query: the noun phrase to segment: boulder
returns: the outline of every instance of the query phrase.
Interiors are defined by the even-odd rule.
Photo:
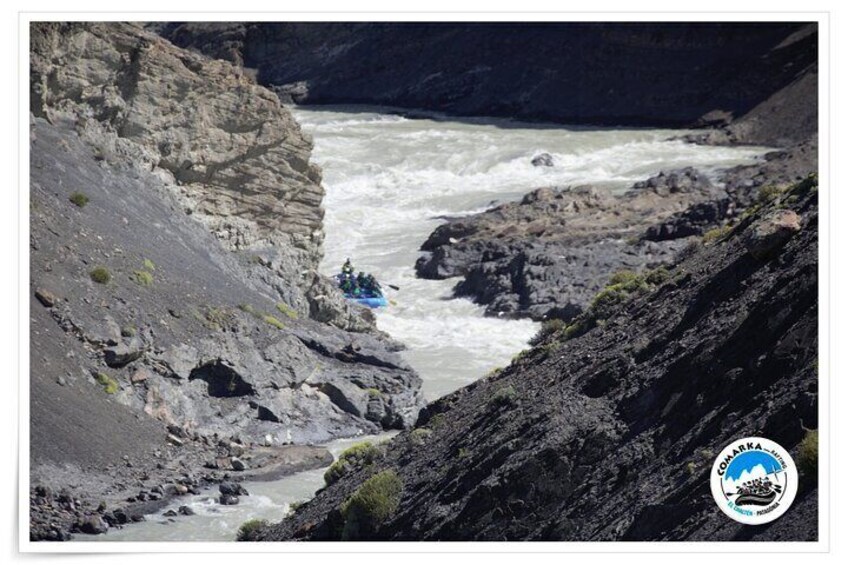
[[[58,297],[49,291],[41,288],[35,290],[35,296],[43,306],[48,307],[53,307],[59,301]]]
[[[532,158],[531,163],[534,167],[553,167],[554,165],[553,157],[548,153],[542,153],[537,155]]]
[[[775,210],[756,222],[745,232],[744,241],[746,248],[752,256],[759,260],[766,260],[774,257],[787,242],[797,233],[801,230],[800,217],[792,210]]]
[[[239,504],[240,500],[238,496],[231,495],[225,494],[221,494],[218,499],[219,504],[224,505],[235,505]]]
[[[109,367],[116,368],[121,368],[138,359],[144,354],[145,350],[139,343],[132,345],[122,344],[104,349],[104,358],[105,362]]]
[[[77,530],[86,534],[101,534],[106,532],[109,527],[105,520],[103,520],[100,516],[90,515],[84,518],[78,525]]]
[[[230,496],[247,496],[250,494],[248,492],[241,484],[233,482],[224,482],[219,485],[219,491],[221,495]]]

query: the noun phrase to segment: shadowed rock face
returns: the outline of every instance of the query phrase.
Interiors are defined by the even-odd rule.
[[[786,23],[385,23],[183,23],[157,27],[171,42],[258,70],[259,82],[276,87],[286,101],[311,104],[338,103],[368,103],[444,111],[456,115],[490,115],[561,122],[624,125],[720,126],[758,109],[744,125],[732,131],[733,141],[763,143],[765,137],[779,144],[801,141],[816,130],[814,96],[816,79],[817,36],[815,24]],[[771,129],[775,110],[794,119],[779,130]]]
[[[709,475],[715,454],[734,439],[755,434],[770,438],[787,448],[795,458],[806,429],[817,429],[817,185],[806,181],[748,216],[725,238],[694,253],[671,268],[670,279],[619,304],[605,320],[585,333],[555,332],[503,370],[436,401],[423,410],[416,431],[402,433],[387,444],[386,454],[373,464],[344,476],[283,522],[264,529],[255,537],[266,540],[336,540],[346,530],[342,505],[372,474],[391,469],[404,485],[397,509],[368,535],[377,540],[807,540],[817,538],[817,477],[802,471],[798,498],[785,517],[771,524],[749,528],[726,518],[710,495]],[[781,226],[792,228],[770,247],[769,257],[751,253],[750,238],[760,241]]]

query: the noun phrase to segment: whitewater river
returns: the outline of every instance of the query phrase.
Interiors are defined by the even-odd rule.
[[[534,322],[483,318],[483,309],[466,300],[449,300],[454,281],[428,281],[415,279],[413,267],[421,244],[445,216],[455,216],[484,210],[493,203],[514,199],[535,187],[591,183],[619,191],[664,169],[694,166],[708,172],[755,160],[765,149],[698,146],[668,139],[686,132],[676,130],[549,127],[502,120],[409,119],[380,108],[326,107],[322,109],[294,109],[294,113],[304,130],[315,138],[314,160],[324,168],[326,243],[322,270],[328,275],[336,273],[349,256],[357,269],[373,273],[381,282],[397,286],[400,290],[386,290],[392,306],[377,313],[378,327],[409,346],[403,355],[423,378],[425,396],[431,400],[471,382],[497,366],[505,366],[538,329]],[[180,500],[174,507],[188,503],[198,514],[192,517],[179,517],[169,524],[159,513],[138,524],[100,536],[77,536],[79,540],[118,541],[233,540],[239,525],[252,517],[280,521],[292,502],[309,498],[322,483],[323,470],[300,473],[272,483],[245,483],[250,495],[238,506],[225,507],[213,503],[214,492]],[[543,151],[554,156],[555,167],[532,167],[530,159]],[[336,454],[359,439],[334,441],[329,447]]]

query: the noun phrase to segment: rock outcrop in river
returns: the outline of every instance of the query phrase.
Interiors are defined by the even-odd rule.
[[[761,163],[726,170],[715,183],[693,168],[664,172],[637,183],[623,196],[613,196],[606,190],[590,186],[541,188],[526,194],[521,201],[503,204],[472,216],[452,220],[438,227],[420,248],[427,253],[416,262],[416,274],[428,279],[463,278],[454,288],[455,296],[466,296],[485,306],[488,316],[530,317],[537,320],[553,318],[569,321],[584,311],[612,274],[622,270],[641,271],[674,262],[677,254],[691,244],[697,244],[709,230],[721,230],[736,221],[761,199],[817,171],[817,143],[815,139],[767,154]]]
[[[250,446],[300,444],[412,425],[422,402],[419,376],[400,359],[396,345],[376,331],[368,313],[349,307],[338,292],[316,272],[323,238],[321,170],[309,162],[311,143],[273,93],[257,85],[236,66],[185,51],[133,24],[40,23],[32,25],[31,212],[31,437],[34,512],[32,537],[64,540],[70,527],[84,531],[86,500],[109,509],[144,490],[183,480],[197,486],[204,465],[210,468],[204,480],[220,480],[224,473],[282,472],[327,464],[325,456],[304,450],[283,468]]]
[[[817,538],[817,478],[815,465],[801,465],[799,494],[789,512],[776,522],[752,528],[727,519],[710,495],[708,476],[716,453],[731,441],[755,431],[787,447],[798,462],[801,442],[817,425],[818,186],[813,176],[758,206],[736,226],[666,270],[614,281],[596,300],[592,309],[567,328],[551,329],[537,338],[537,346],[521,355],[510,366],[437,401],[423,411],[416,428],[391,440],[383,454],[333,483],[281,523],[254,532],[255,540],[377,539],[382,540],[807,540]]]
[[[765,22],[683,23],[427,23],[358,22],[348,23],[193,23],[156,26],[172,42],[257,70],[259,81],[274,88],[284,100],[307,104],[362,103],[435,110],[461,116],[478,115],[561,122],[615,125],[689,126],[698,125],[722,126],[744,117],[725,134],[715,136],[715,141],[765,143],[780,138],[780,146],[800,141],[816,131],[817,107],[808,103],[817,90],[817,24]],[[794,127],[776,128],[781,116],[793,119]]]

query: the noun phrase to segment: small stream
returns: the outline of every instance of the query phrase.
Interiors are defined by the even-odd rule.
[[[445,216],[456,216],[484,210],[493,203],[515,199],[537,186],[592,184],[619,191],[662,170],[692,166],[708,173],[754,160],[767,149],[698,146],[668,139],[686,133],[679,130],[593,128],[550,126],[491,119],[446,120],[435,115],[430,119],[409,119],[380,108],[360,107],[323,107],[319,109],[293,109],[303,129],[315,138],[313,160],[323,167],[326,197],[324,274],[335,274],[348,256],[357,269],[373,273],[384,284],[399,286],[399,291],[386,290],[392,306],[377,312],[378,327],[408,346],[403,355],[422,377],[425,396],[432,400],[472,382],[494,368],[507,365],[539,328],[533,321],[484,318],[482,308],[465,299],[450,299],[455,280],[428,281],[415,278],[413,267],[421,244]],[[215,501],[217,491],[184,498],[144,521],[100,536],[75,536],[80,541],[232,541],[240,524],[253,517],[277,522],[288,512],[290,503],[311,498],[323,484],[323,470],[314,470],[266,483],[244,483],[250,494],[237,506],[220,506]],[[191,507],[197,515],[164,519],[162,512],[185,504]],[[554,156],[555,167],[532,167],[531,158],[544,151]],[[329,447],[335,455],[366,437],[333,441]]]

